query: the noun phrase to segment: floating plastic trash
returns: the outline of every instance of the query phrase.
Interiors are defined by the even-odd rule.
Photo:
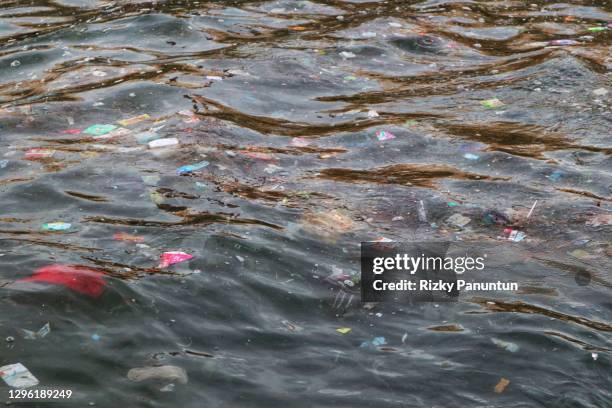
[[[44,325],[36,332],[24,329],[21,329],[24,339],[32,340],[41,339],[45,337],[51,332],[50,323],[47,323]]]
[[[83,266],[54,264],[37,269],[32,276],[18,280],[17,282],[41,282],[64,286],[76,292],[92,297],[99,297],[104,291],[107,284],[104,278],[105,274],[101,272]]]
[[[507,238],[509,240],[515,242],[519,242],[523,240],[526,236],[525,233],[520,231],[509,228],[505,228],[504,230],[504,234]]]
[[[35,386],[39,384],[39,380],[21,363],[17,363],[15,364],[7,365],[0,368],[0,376],[8,386],[15,388],[27,388]]]
[[[97,140],[106,139],[110,139],[118,137],[120,137],[128,135],[132,133],[129,129],[123,128],[118,128],[106,134],[92,136],[94,137],[93,138]]]
[[[495,345],[513,353],[519,351],[520,347],[516,344],[511,342],[507,342],[496,338],[491,338],[491,340]]]
[[[172,381],[176,381],[185,385],[188,381],[188,377],[186,371],[180,367],[169,365],[164,366],[132,368],[128,371],[127,376],[131,381],[139,382],[151,379],[159,379]]]
[[[503,393],[506,388],[510,383],[510,381],[509,380],[505,378],[501,378],[497,385],[494,388],[495,393],[499,394]]]
[[[195,256],[182,252],[164,252],[161,256],[161,261],[158,268],[165,268],[169,266],[174,264],[183,262],[191,259]]]
[[[387,344],[385,337],[376,337],[371,341],[372,345],[377,346],[381,346]]]
[[[55,154],[55,150],[51,149],[39,148],[33,148],[28,150],[27,150],[24,157],[27,160],[34,160],[46,158],[51,158]]]
[[[182,166],[177,169],[177,172],[179,175],[188,173],[199,170],[203,168],[208,166],[210,163],[207,161],[203,161],[195,164]]]
[[[159,148],[172,146],[180,144],[179,143],[178,139],[174,138],[163,138],[161,139],[155,140],[148,143],[149,148]]]
[[[62,133],[67,134],[75,135],[76,134],[80,134],[81,132],[81,130],[79,129],[67,129],[63,131],[62,132]]]
[[[579,44],[579,42],[575,40],[562,39],[560,40],[553,40],[549,41],[548,45],[553,46],[568,46],[575,45]]]
[[[110,124],[94,124],[84,130],[83,133],[88,134],[94,136],[101,136],[106,134],[109,133],[117,128],[117,126]]]
[[[348,59],[355,58],[356,56],[355,54],[351,52],[343,51],[344,52],[340,52],[340,56],[346,59]]]
[[[558,181],[563,177],[565,173],[563,171],[559,170],[555,170],[553,173],[548,176],[547,176],[550,180],[554,182]]]
[[[379,141],[384,141],[394,139],[397,137],[391,133],[392,132],[381,130],[383,131],[378,131],[376,132],[376,136]]]
[[[50,222],[52,223],[47,223],[43,224],[41,228],[46,231],[63,231],[67,230],[71,228],[72,224],[63,222]]]
[[[341,327],[336,329],[337,332],[343,334],[347,334],[352,331],[352,329],[347,327]]]
[[[471,153],[465,153],[463,157],[469,160],[478,160],[479,158],[479,156]]]
[[[488,109],[493,109],[501,107],[506,105],[502,102],[502,101],[496,98],[492,98],[494,99],[490,99],[481,101],[481,105]]]
[[[423,201],[421,200],[420,200],[417,205],[417,212],[418,220],[421,222],[427,223],[428,222],[427,217],[425,206]]]
[[[121,120],[116,123],[118,123],[122,126],[130,126],[146,120],[150,119],[150,116],[147,114],[143,114],[138,116],[127,119]]]
[[[302,137],[296,137],[292,139],[291,143],[293,146],[300,147],[304,147],[309,145],[310,143],[311,142],[307,139]]]
[[[155,133],[148,132],[144,132],[136,135],[135,136],[136,139],[139,144],[148,144],[149,142],[163,138],[163,136],[159,134]]]

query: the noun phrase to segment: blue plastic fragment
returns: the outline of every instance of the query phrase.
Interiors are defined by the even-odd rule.
[[[210,163],[206,161],[203,161],[195,164],[182,166],[177,169],[177,172],[179,175],[188,173],[193,172],[208,166]]]
[[[554,182],[558,181],[560,179],[564,176],[564,172],[559,170],[555,170],[552,174],[547,177]]]
[[[387,344],[385,337],[376,337],[372,340],[372,344],[375,346],[381,346]]]

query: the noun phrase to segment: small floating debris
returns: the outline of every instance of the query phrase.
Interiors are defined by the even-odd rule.
[[[201,169],[207,167],[210,163],[207,161],[203,161],[198,163],[190,165],[186,165],[182,166],[177,169],[177,173],[180,175],[190,173]]]
[[[71,228],[72,224],[71,223],[59,222],[53,222],[49,223],[44,223],[40,228],[46,231],[65,231]]]
[[[110,124],[95,124],[90,126],[83,131],[83,133],[88,134],[94,136],[102,136],[106,134],[111,132],[117,128],[117,126]]]
[[[132,381],[139,382],[151,379],[158,379],[174,381],[184,384],[188,383],[188,377],[186,371],[180,367],[169,365],[164,366],[132,368],[128,372],[126,377]]]
[[[507,240],[515,242],[519,242],[523,240],[526,236],[524,232],[512,229],[513,228],[505,228],[503,232],[504,236]]]
[[[500,339],[495,338],[491,338],[492,343],[499,347],[504,349],[510,352],[514,353],[518,351],[519,351],[520,347],[516,344],[511,342],[507,342]]]
[[[122,126],[130,126],[141,122],[150,119],[150,115],[147,114],[143,114],[138,116],[118,121],[117,123],[118,123]]]
[[[356,56],[354,53],[345,51],[343,51],[339,53],[342,58],[348,59],[355,58]]]
[[[47,158],[51,158],[55,154],[55,150],[51,149],[41,148],[34,148],[27,150],[25,154],[24,159],[29,160],[35,160]]]
[[[161,148],[173,146],[179,144],[179,142],[177,138],[164,138],[160,139],[154,140],[148,143],[149,148],[153,149],[156,148]]]
[[[161,261],[158,268],[165,268],[169,266],[174,264],[183,262],[194,258],[194,256],[183,252],[176,251],[174,252],[164,252],[161,256]]]
[[[0,367],[0,376],[8,386],[15,388],[27,388],[35,386],[39,384],[39,380],[21,363],[17,363],[15,364],[7,365]]]
[[[397,137],[395,135],[388,131],[381,130],[376,132],[376,136],[379,141],[384,141],[394,139]]]
[[[73,129],[67,129],[61,132],[64,134],[69,134],[73,135],[80,134],[81,132],[81,130],[76,128],[71,128]]]
[[[24,339],[31,340],[41,339],[45,337],[50,333],[51,329],[50,327],[50,323],[47,323],[41,327],[37,332],[24,329],[21,329],[22,334],[24,338]]]
[[[507,387],[510,383],[510,381],[509,380],[505,378],[501,378],[497,385],[494,388],[495,393],[500,394],[504,392]]]
[[[118,128],[108,133],[100,135],[94,135],[93,138],[97,140],[104,139],[110,139],[114,138],[128,135],[132,133],[129,129],[123,128]]]
[[[538,200],[535,200],[535,201],[532,206],[529,212],[528,213],[526,218],[529,219],[533,212],[538,202]]]
[[[565,174],[563,171],[559,170],[555,170],[554,172],[547,176],[551,181],[556,182],[560,180]]]
[[[378,347],[383,346],[387,344],[387,342],[386,338],[381,336],[382,337],[376,337],[371,341],[365,341],[361,343],[360,347],[363,348],[367,348],[371,346]]]
[[[135,136],[137,143],[142,144],[147,144],[150,142],[163,138],[163,136],[159,134],[150,132],[143,132],[135,135]]]
[[[480,156],[470,153],[466,153],[462,156],[465,158],[469,160],[473,160],[474,161],[479,159],[480,157]]]
[[[575,40],[564,39],[560,39],[558,40],[552,40],[548,42],[549,47],[550,46],[571,46],[580,44],[579,42]]]
[[[420,200],[417,205],[417,212],[418,220],[421,222],[427,223],[428,222],[427,217],[425,206],[423,201],[421,200]]]
[[[387,344],[386,338],[384,337],[376,337],[371,341],[372,345],[377,346],[381,346]]]
[[[292,145],[298,147],[303,147],[307,146],[311,144],[309,140],[305,138],[301,137],[296,137],[292,139],[291,144]]]
[[[496,98],[492,98],[494,99],[490,99],[481,101],[481,105],[486,108],[489,109],[493,109],[501,107],[506,105],[502,102],[502,101]]]
[[[352,329],[347,327],[341,327],[336,329],[337,332],[343,334],[347,334],[352,331]]]

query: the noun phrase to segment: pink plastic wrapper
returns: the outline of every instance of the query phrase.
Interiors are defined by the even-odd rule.
[[[193,255],[188,254],[183,252],[166,252],[161,255],[161,261],[158,268],[165,268],[171,265],[182,262],[186,261],[193,258]]]

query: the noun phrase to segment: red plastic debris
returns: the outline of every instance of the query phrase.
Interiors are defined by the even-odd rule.
[[[63,131],[64,134],[80,134],[81,132],[81,130],[79,129],[68,129]]]
[[[74,265],[62,265],[54,264],[37,269],[32,276],[18,280],[21,282],[43,282],[65,286],[76,292],[92,297],[99,297],[104,291],[107,283],[103,278],[105,273],[82,266]]]
[[[183,262],[193,258],[193,255],[188,254],[183,252],[166,252],[161,255],[161,261],[158,268],[165,268],[173,264]]]
[[[55,152],[56,151],[52,149],[38,148],[33,148],[26,151],[24,158],[27,160],[36,160],[40,159],[49,158],[53,156]]]

